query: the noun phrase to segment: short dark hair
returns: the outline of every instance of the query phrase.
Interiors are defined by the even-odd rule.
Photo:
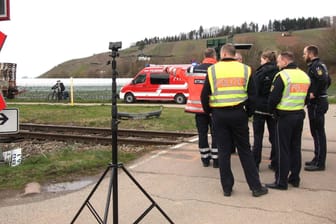
[[[227,52],[226,53],[233,57],[235,56],[236,52],[235,46],[231,43],[228,43],[224,45],[221,47],[221,53],[223,52]]]
[[[314,54],[312,55],[316,57],[317,55],[318,57],[318,47],[314,45],[308,45],[306,48],[308,53]]]
[[[293,62],[295,59],[294,54],[292,52],[288,51],[283,51],[285,52],[281,52],[280,55],[282,57],[288,60],[289,61]]]
[[[206,48],[204,52],[204,57],[210,58],[208,57],[214,58],[212,57],[216,56],[216,52],[214,48]]]
[[[267,59],[271,62],[276,62],[276,56],[277,58],[276,53],[275,51],[267,50],[263,52],[262,51],[261,57],[265,59]]]

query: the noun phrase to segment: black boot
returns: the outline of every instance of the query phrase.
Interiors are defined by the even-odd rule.
[[[208,167],[210,164],[210,160],[207,158],[203,158],[201,159],[203,166],[204,167]]]
[[[219,159],[213,159],[213,168],[218,168],[219,167],[218,160]]]

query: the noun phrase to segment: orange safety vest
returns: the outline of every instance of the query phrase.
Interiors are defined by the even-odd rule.
[[[170,70],[174,75],[182,79],[187,82],[188,86],[188,90],[189,94],[185,108],[185,112],[196,113],[205,113],[202,106],[200,98],[200,96],[205,80],[207,74],[205,73],[194,73],[192,67],[191,68],[191,72],[187,73],[184,69],[178,68],[174,68]]]
[[[189,95],[185,108],[185,112],[194,113],[205,113],[203,109],[200,97],[207,74],[205,69],[205,72],[195,72],[192,66],[190,69],[190,72],[185,72],[187,71],[181,68],[175,68],[173,67],[168,71],[187,82]],[[218,61],[212,58],[204,58],[202,62],[202,64],[214,64]]]
[[[175,69],[170,72],[173,72],[175,76],[176,76],[182,79],[187,82],[188,86],[188,90],[189,94],[185,108],[185,112],[196,113],[204,113],[200,99],[200,95],[202,90],[206,75],[206,73],[195,73],[191,72],[187,73],[184,69],[178,68],[173,68]]]
[[[187,81],[188,85],[189,95],[185,109],[185,112],[196,113],[205,113],[203,109],[200,97],[207,74],[207,69],[203,72],[199,70],[203,70],[199,68],[195,70],[194,71],[194,67],[191,67],[189,73],[185,74],[187,75],[187,79],[184,81]],[[214,64],[217,62],[216,59],[212,58],[204,58],[202,62],[202,64]]]
[[[185,112],[196,113],[204,113],[204,112],[200,98],[201,93],[205,80],[207,74],[205,73],[187,73],[187,81],[188,85],[189,95],[185,109]]]

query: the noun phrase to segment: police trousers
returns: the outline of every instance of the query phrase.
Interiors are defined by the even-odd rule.
[[[209,148],[208,135],[210,129],[211,137],[211,148],[217,148],[216,139],[215,135],[213,131],[213,127],[212,120],[211,116],[208,114],[197,113],[196,115],[195,113],[195,119],[196,125],[198,132],[199,144],[199,148]]]
[[[307,107],[310,127],[310,131],[314,141],[314,156],[313,160],[316,164],[315,165],[324,167],[325,166],[327,150],[327,146],[325,128],[325,113],[327,112],[328,108],[328,102],[327,98],[319,98],[310,103]]]
[[[195,120],[198,133],[198,140],[199,138],[198,144],[201,156],[202,161],[206,162],[210,159],[218,160],[218,152],[217,147],[216,138],[215,134],[213,130],[213,124],[211,116],[209,114],[201,113],[196,113],[195,116]],[[210,145],[208,139],[208,135],[210,129],[211,137],[211,148],[209,147]]]
[[[277,117],[275,133],[276,133],[275,143],[276,151],[276,156],[278,160],[278,166],[275,172],[275,178],[276,182],[279,186],[288,187],[288,181],[300,182],[301,160],[301,140],[303,127],[303,123],[305,116],[304,110],[293,113],[287,114]]]
[[[269,115],[255,114],[253,116],[253,133],[254,141],[253,145],[252,150],[257,167],[259,167],[259,165],[261,161],[262,154],[263,140],[265,124],[266,122],[269,134],[269,138],[268,139],[271,144],[271,150],[269,159],[271,160],[271,165],[276,168],[275,148],[274,144],[275,132],[275,123],[276,123],[273,117]]]
[[[256,190],[261,188],[260,179],[250,146],[249,137],[248,116],[243,107],[238,107],[236,108],[212,108],[212,116],[214,124],[214,128],[217,138],[220,177],[223,190],[225,192],[231,191],[234,184],[234,177],[231,168],[231,153],[234,143],[237,149],[239,158],[250,190]]]

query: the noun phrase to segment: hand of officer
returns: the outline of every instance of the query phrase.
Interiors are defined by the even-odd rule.
[[[247,106],[244,106],[244,110],[245,110],[248,116],[249,117],[250,117],[254,114],[254,110]]]

